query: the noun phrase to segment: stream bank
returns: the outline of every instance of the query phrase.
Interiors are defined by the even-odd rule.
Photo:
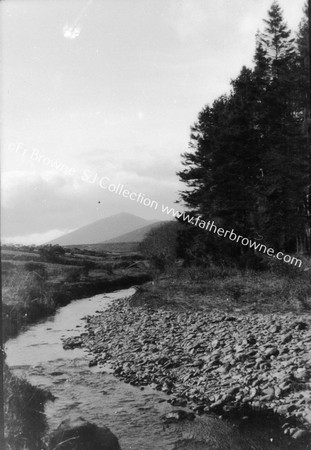
[[[2,308],[2,315],[3,333],[4,341],[15,336],[28,325],[33,324],[42,319],[54,313],[59,307],[67,305],[73,300],[89,297],[105,292],[111,292],[120,289],[126,289],[134,285],[139,285],[151,280],[151,276],[146,273],[141,273],[137,274],[127,274],[122,276],[112,277],[111,279],[97,280],[87,280],[80,282],[52,283],[49,289],[49,299],[47,300],[43,297],[27,303],[7,304],[4,296]]]
[[[238,421],[245,415],[259,423],[268,417],[275,422],[274,440],[278,438],[282,443],[280,448],[309,448],[311,424],[311,345],[310,314],[225,314],[221,311],[206,312],[202,311],[183,311],[151,308],[147,305],[138,307],[130,306],[131,301],[121,300],[111,305],[109,309],[95,316],[86,318],[86,333],[64,341],[64,347],[76,346],[85,347],[93,356],[90,364],[94,366],[109,363],[118,378],[135,386],[150,386],[169,395],[168,402],[176,408],[187,407],[199,414],[212,413]]]
[[[122,380],[114,375],[115,370],[110,363],[102,363],[98,360],[103,354],[102,350],[96,353],[95,349],[86,354],[87,347],[68,350],[62,349],[62,343],[68,339],[80,339],[82,345],[86,345],[90,331],[92,339],[104,338],[100,331],[105,323],[105,315],[111,315],[113,309],[125,308],[129,321],[124,317],[113,325],[120,335],[114,338],[123,342],[125,352],[132,345],[134,338],[145,340],[143,352],[149,347],[146,337],[146,329],[164,346],[168,344],[168,333],[155,334],[148,317],[153,311],[144,311],[128,306],[135,290],[131,289],[74,301],[59,309],[55,315],[30,327],[14,339],[9,340],[6,344],[7,360],[11,370],[19,377],[24,378],[32,385],[50,392],[56,399],[47,403],[44,411],[49,432],[55,430],[63,419],[82,417],[98,426],[107,425],[118,438],[123,450],[199,450],[203,449],[224,450],[261,450],[265,449],[282,450],[289,448],[297,450],[307,450],[303,441],[290,440],[280,432],[275,416],[256,414],[229,422],[220,420],[216,414],[196,415],[194,420],[167,420],[175,416],[186,417],[181,411],[189,412],[191,405],[179,406],[173,391],[169,393],[165,386],[159,390],[147,380],[142,383],[141,374],[143,367],[137,370],[138,379],[137,386],[131,384],[129,379]],[[109,352],[116,360],[122,356],[118,346],[114,349],[112,340]],[[163,367],[162,376],[166,379],[170,371],[170,367]],[[136,310],[135,322],[131,324],[132,331],[125,327],[133,318]],[[168,332],[173,330],[169,328],[172,317],[164,323]],[[133,359],[139,360],[139,350],[132,354]],[[154,318],[158,320],[163,311],[156,311]],[[158,371],[158,365],[154,363],[154,373]],[[167,361],[162,361],[162,365],[166,366]],[[86,328],[81,335],[86,322]],[[123,341],[128,337],[128,343]]]

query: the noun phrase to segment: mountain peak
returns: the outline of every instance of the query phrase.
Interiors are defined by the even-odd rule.
[[[125,212],[121,212],[111,216],[98,220],[57,238],[50,242],[50,244],[57,244],[65,246],[68,245],[73,245],[94,244],[101,243],[119,236],[136,230],[152,223],[154,221],[147,220],[133,214]]]

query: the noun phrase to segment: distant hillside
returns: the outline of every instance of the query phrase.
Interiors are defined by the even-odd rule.
[[[158,221],[160,222],[155,222],[140,228],[133,231],[111,239],[104,242],[105,244],[116,243],[138,243],[142,241],[146,235],[150,230],[168,222],[169,221]]]
[[[150,221],[128,213],[121,213],[97,221],[87,225],[53,240],[48,243],[53,244],[58,244],[62,246],[74,245],[93,244],[102,243],[115,238],[122,236],[131,232],[155,223],[154,221]]]

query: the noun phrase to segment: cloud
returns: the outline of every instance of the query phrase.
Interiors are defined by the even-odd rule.
[[[2,221],[1,225],[3,241],[9,242],[38,243],[45,242],[59,235],[80,227],[99,219],[124,211],[149,219],[164,219],[161,210],[156,212],[111,192],[100,184],[103,176],[103,185],[114,184],[122,184],[124,188],[136,193],[140,192],[151,199],[172,207],[177,197],[177,187],[176,179],[173,181],[156,179],[152,177],[152,170],[148,174],[144,169],[144,163],[136,168],[138,173],[133,172],[129,158],[124,164],[124,168],[119,168],[117,172],[109,172],[101,171],[98,165],[85,173],[77,173],[75,177],[71,177],[50,171],[40,173],[16,171],[4,172],[2,176]],[[151,165],[153,170],[158,173],[165,170],[166,164]],[[146,164],[152,164],[151,160]]]
[[[91,171],[108,176],[112,179],[124,182],[134,183],[135,186],[146,183],[146,187],[156,183],[165,186],[177,183],[176,171],[181,170],[181,165],[179,153],[179,149],[163,149],[151,146],[138,145],[132,147],[130,152],[126,150],[122,152],[122,149],[117,152],[109,149],[93,149],[79,154],[80,164]]]
[[[8,236],[2,240],[4,244],[9,244],[38,245],[44,244],[61,236],[66,233],[70,233],[73,229],[62,230],[54,229],[44,233],[37,233],[25,235],[13,236]]]
[[[87,205],[90,200],[87,195],[81,195],[83,192],[75,186],[74,179],[63,175],[56,174],[52,172],[43,172],[39,174],[32,172],[26,173],[14,171],[2,173],[2,232],[3,236],[17,236],[47,232],[53,229],[66,229],[79,227],[87,210]]]

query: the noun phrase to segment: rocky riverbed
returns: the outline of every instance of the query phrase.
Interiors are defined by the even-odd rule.
[[[109,363],[117,376],[125,381],[138,386],[150,385],[168,394],[168,401],[177,407],[186,406],[198,414],[215,412],[224,416],[231,412],[245,409],[273,411],[282,418],[284,433],[296,440],[310,440],[311,433],[311,315],[288,313],[280,315],[274,314],[229,314],[219,311],[208,312],[155,309],[144,307],[131,307],[127,299],[120,299],[103,312],[86,318],[86,331],[78,337],[70,338],[63,342],[64,348],[85,347],[94,356],[89,365]]]

